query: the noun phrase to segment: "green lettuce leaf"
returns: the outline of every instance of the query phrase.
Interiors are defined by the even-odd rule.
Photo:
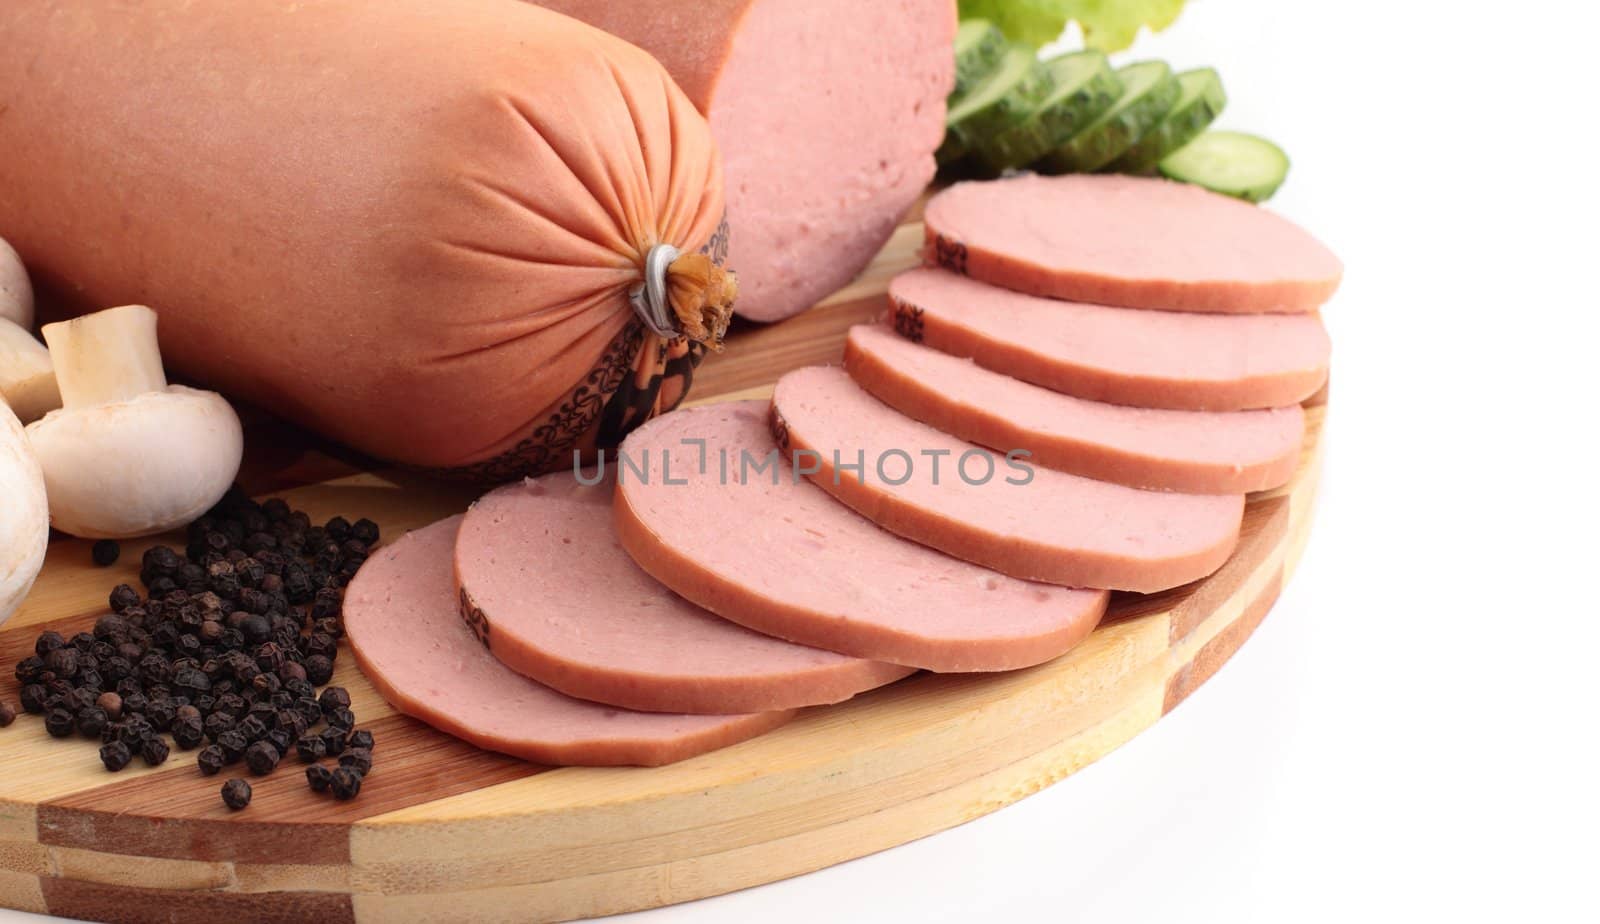
[[[1080,22],[1087,46],[1110,52],[1124,49],[1131,45],[1141,27],[1147,26],[1153,31],[1159,31],[1172,23],[1182,10],[1184,0],[958,0],[962,18],[982,17],[991,20],[1012,40],[1037,47],[1058,39],[1069,21]]]

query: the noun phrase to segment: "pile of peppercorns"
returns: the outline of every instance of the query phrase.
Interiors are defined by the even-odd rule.
[[[196,764],[208,777],[242,761],[253,775],[269,775],[291,751],[310,766],[306,775],[312,790],[354,799],[372,765],[372,732],[357,729],[347,690],[329,685],[342,634],[342,592],[380,538],[375,522],[336,517],[320,527],[276,497],[259,504],[235,489],[189,527],[186,554],[158,545],[144,553],[140,575],[147,597],[125,583],[110,592],[110,613],[97,620],[92,631],[66,638],[51,630],[38,636],[34,653],[15,666],[24,711],[44,716],[45,727],[54,738],[80,737],[101,740],[100,759],[108,771],[120,771],[137,756],[152,767],[167,761],[171,744],[185,750],[200,748]],[[248,806],[252,790],[244,779],[230,779],[222,790],[223,801],[234,810]],[[95,560],[110,563],[121,551],[100,546]],[[0,727],[7,724],[9,708],[0,703]],[[317,762],[337,757],[336,769]]]

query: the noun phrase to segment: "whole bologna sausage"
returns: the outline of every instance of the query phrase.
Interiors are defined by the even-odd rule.
[[[60,315],[138,301],[159,309],[163,351],[177,370],[385,459],[499,480],[570,464],[572,450],[614,444],[634,425],[681,400],[702,350],[718,341],[732,302],[733,280],[717,266],[726,248],[722,179],[708,125],[655,59],[614,37],[556,13],[512,0],[253,0],[247,3],[195,3],[184,0],[7,0],[0,9],[0,202],[0,234],[14,243]],[[653,247],[673,244],[684,257],[662,248],[656,296],[629,302]]]

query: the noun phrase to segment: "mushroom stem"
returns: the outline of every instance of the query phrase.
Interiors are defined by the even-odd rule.
[[[49,354],[45,347],[26,330],[8,321],[0,319],[0,401],[8,404],[22,423],[27,424],[62,405]]]
[[[129,400],[142,394],[164,390],[167,386],[157,339],[157,314],[146,306],[131,305],[111,309],[63,322],[45,325],[42,330],[55,371],[63,406],[69,409]]]

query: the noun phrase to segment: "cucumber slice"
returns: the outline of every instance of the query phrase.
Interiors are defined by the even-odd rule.
[[[1176,75],[1181,92],[1177,101],[1157,125],[1140,138],[1134,145],[1106,168],[1112,171],[1135,174],[1153,174],[1162,159],[1195,139],[1213,122],[1225,107],[1227,99],[1219,76],[1213,68],[1199,68]]]
[[[1000,64],[990,76],[952,106],[947,115],[946,137],[936,156],[940,164],[947,164],[974,149],[977,143],[1024,117],[1053,90],[1053,77],[1030,49],[1013,46],[1008,48]]]
[[[1160,173],[1172,179],[1201,186],[1212,191],[1255,202],[1265,201],[1275,193],[1286,177],[1291,162],[1284,151],[1272,142],[1255,135],[1230,131],[1209,131],[1162,160],[1159,165]]]
[[[1113,105],[1044,159],[1040,165],[1050,172],[1090,172],[1114,160],[1159,122],[1176,101],[1180,93],[1179,85],[1169,66],[1163,61],[1135,62],[1118,69],[1117,74],[1123,86],[1123,94]]]
[[[1044,66],[1055,78],[1055,90],[1024,119],[979,142],[974,153],[985,166],[997,173],[1009,168],[1027,166],[1057,147],[1111,106],[1122,93],[1122,86],[1104,53],[1091,50],[1062,55],[1044,62]]]
[[[1009,47],[1004,35],[997,26],[985,19],[969,19],[960,22],[954,43],[955,63],[955,85],[950,97],[952,102],[957,101],[979,84],[997,67]]]

